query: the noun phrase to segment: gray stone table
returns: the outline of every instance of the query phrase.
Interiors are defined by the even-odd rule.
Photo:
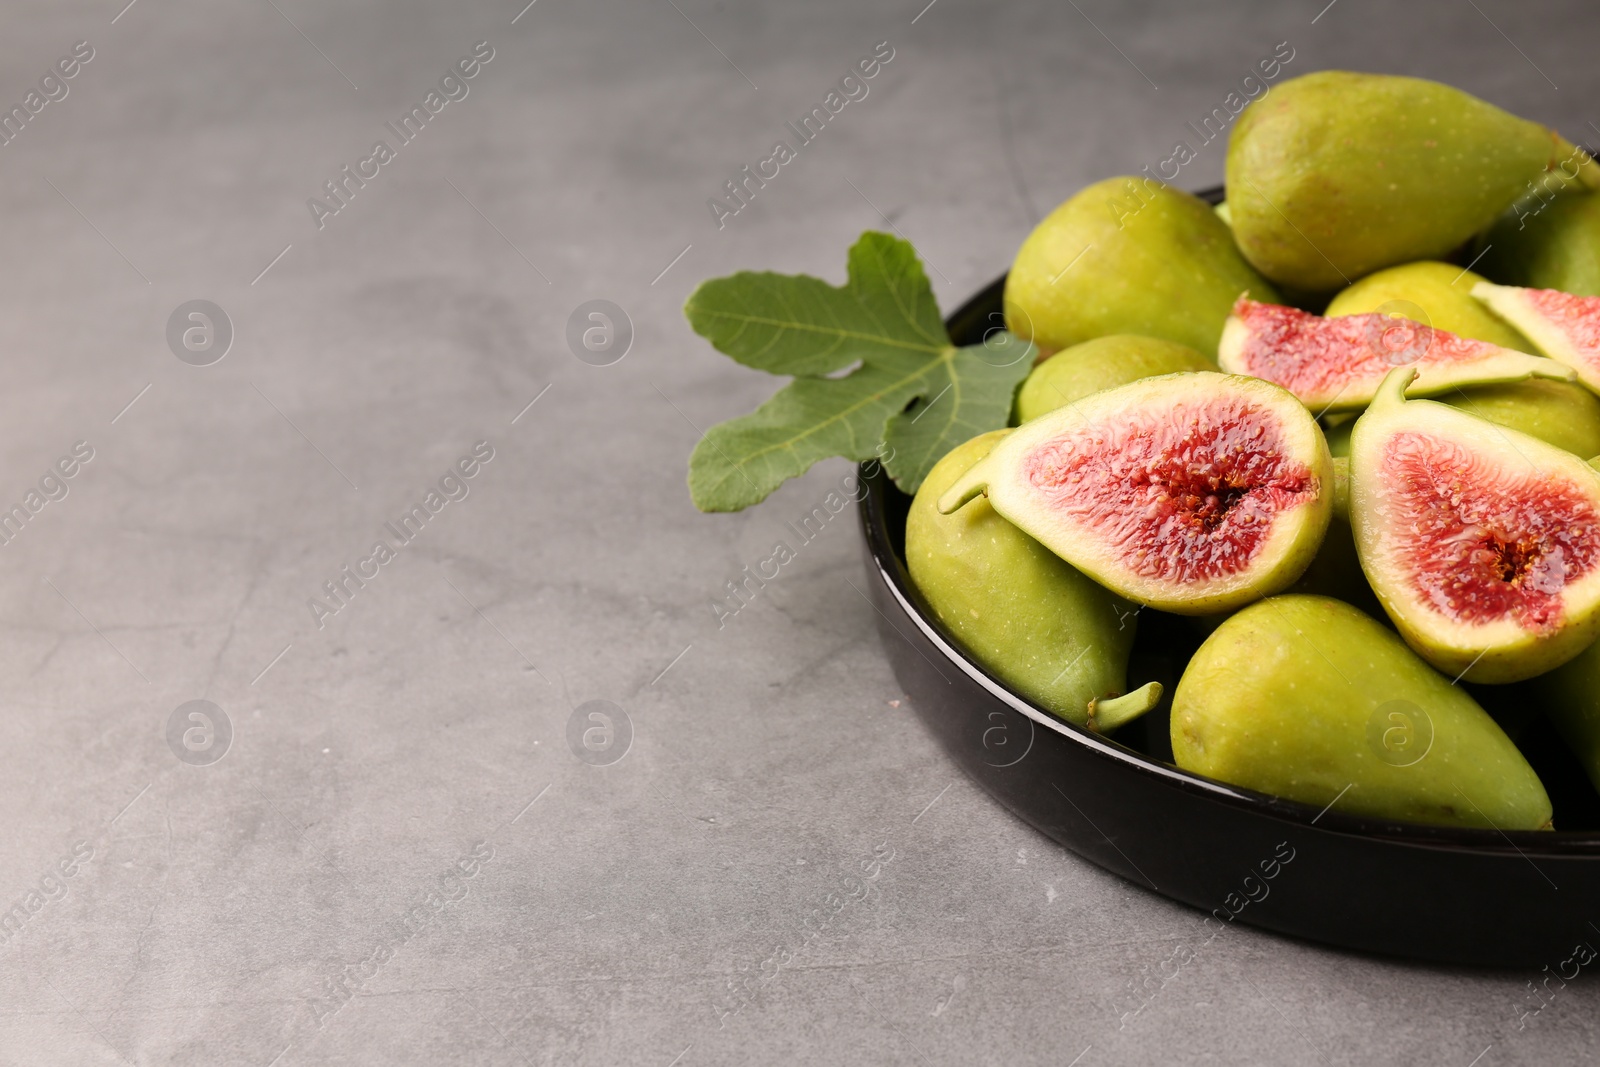
[[[25,0],[7,6],[0,42],[0,101],[28,116],[0,150],[0,508],[37,509],[0,548],[0,904],[14,915],[0,940],[0,1063],[9,1064],[919,1064],[1553,1064],[1593,1057],[1600,992],[1581,978],[1518,1029],[1529,975],[1399,964],[1233,929],[1123,1025],[1126,987],[1199,932],[1201,916],[1084,863],[1008,815],[964,778],[917,723],[882,655],[849,516],[824,529],[750,605],[719,627],[712,601],[848,471],[828,462],[741,515],[699,515],[684,490],[685,458],[706,426],[754,407],[775,383],[720,356],[689,331],[678,309],[697,280],[750,266],[842,278],[844,251],[860,230],[891,225],[918,243],[946,309],[998,274],[1038,216],[1088,181],[1158,163],[1257,61],[1288,42],[1288,74],[1342,66],[1440,77],[1579,136],[1599,119],[1593,9],[1572,3],[1042,3],[659,0],[466,0],[458,4]],[[720,230],[705,202],[745,164],[754,164],[879,41],[894,51],[869,88]],[[589,299],[625,308],[634,333],[625,359],[579,361],[567,343],[568,316]],[[626,757],[606,766],[574,756],[568,726],[590,700],[626,711]],[[876,848],[877,886],[781,967],[768,961]],[[1182,170],[1193,188],[1221,179],[1220,140]],[[385,531],[419,506],[429,521],[405,543]],[[366,564],[380,535],[399,548]],[[1397,890],[1397,910],[1429,904]]]

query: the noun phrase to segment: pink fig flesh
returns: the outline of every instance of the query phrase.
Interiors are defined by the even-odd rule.
[[[1593,391],[1600,392],[1600,297],[1575,295],[1555,290],[1511,287],[1480,282],[1472,289],[1472,295],[1487,303],[1491,309],[1520,330],[1548,357],[1572,368],[1584,384]]]
[[[998,513],[1108,588],[1133,601],[1180,613],[1206,614],[1227,610],[1285,587],[1297,578],[1315,553],[1331,515],[1334,476],[1324,440],[1304,406],[1280,388],[1255,379],[1199,371],[1151,378],[1089,396],[1027,423],[954,484],[939,504],[948,513],[983,490]]]
[[[1412,368],[1394,371],[1353,431],[1350,456],[1351,520],[1361,564],[1376,595],[1408,644],[1448,677],[1488,683],[1519,681],[1561,665],[1600,635],[1600,476],[1585,462],[1540,440],[1435,402],[1404,400],[1403,391]]]
[[[1326,318],[1290,307],[1259,303],[1240,296],[1225,326],[1217,358],[1223,370],[1263,378],[1286,388],[1316,412],[1360,409],[1370,402],[1386,374],[1398,366],[1414,366],[1419,370],[1409,395],[1420,396],[1452,392],[1458,385],[1506,382],[1535,377],[1574,380],[1573,371],[1556,361],[1466,338],[1411,320],[1375,313]]]

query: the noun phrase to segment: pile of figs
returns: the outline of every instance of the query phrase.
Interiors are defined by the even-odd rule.
[[[1101,732],[1119,730],[1158,706],[1168,715],[1172,761],[1193,773],[1308,804],[1379,819],[1527,830],[1553,827],[1551,796],[1513,738],[1533,719],[1546,720],[1600,789],[1600,199],[1600,165],[1560,135],[1444,85],[1403,77],[1324,71],[1282,83],[1245,109],[1229,135],[1225,202],[1217,207],[1147,178],[1111,178],[1080,191],[1040,223],[1019,250],[1004,290],[1007,329],[1034,343],[1040,358],[1017,393],[1013,426],[968,440],[941,459],[911,502],[905,543],[909,573],[928,606],[976,662],[1027,699],[1066,721]],[[1197,643],[1174,687],[1128,674],[1138,627],[1155,622],[1187,630]]]

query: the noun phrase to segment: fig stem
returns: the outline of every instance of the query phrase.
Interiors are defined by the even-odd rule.
[[[1561,157],[1560,162],[1551,164],[1566,177],[1566,170],[1561,164],[1570,159],[1577,160],[1577,179],[1587,190],[1600,191],[1600,166],[1589,154],[1558,134],[1556,134],[1557,144]]]
[[[1572,382],[1577,381],[1578,377],[1574,369],[1554,359],[1542,359],[1538,362],[1551,364],[1547,366],[1532,365],[1528,371],[1527,376],[1531,378],[1542,378],[1557,381]]]
[[[1090,729],[1103,733],[1130,722],[1154,708],[1159,702],[1163,694],[1163,686],[1158,682],[1153,681],[1129,693],[1116,697],[1091,702],[1087,724]]]
[[[1401,366],[1389,371],[1376,391],[1369,409],[1402,404],[1406,401],[1405,391],[1418,375],[1416,366]]]
[[[940,513],[946,515],[951,514],[984,492],[989,482],[986,458],[975,464],[959,477],[937,502],[937,508]]]

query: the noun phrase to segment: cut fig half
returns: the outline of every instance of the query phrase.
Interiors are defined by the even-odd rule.
[[[1287,587],[1299,577],[1315,555],[1330,520],[1334,483],[1331,459],[1319,428],[1305,407],[1287,391],[1258,379],[1208,372],[1189,372],[1145,379],[1086,397],[1015,428],[989,455],[957,479],[937,504],[946,515],[982,493],[1002,516],[1110,590],[1137,603],[1181,614],[1202,615],[1227,611]]]
[[[1555,361],[1435,329],[1431,325],[1378,312],[1328,318],[1289,307],[1255,302],[1241,295],[1226,322],[1218,349],[1218,363],[1224,371],[1265,379],[1286,388],[1317,414],[1365,408],[1385,376],[1397,366],[1415,366],[1418,372],[1407,395],[1426,396],[1453,392],[1458,385],[1514,382],[1534,377],[1571,381],[1576,377],[1570,368]]]
[[[1578,457],[1539,440],[1437,402],[1405,400],[1404,391],[1417,370],[1401,367],[1390,374],[1352,432],[1350,458],[1351,521],[1362,570],[1402,636],[1424,659],[1453,679],[1495,683],[1518,681],[1553,669],[1582,651],[1600,632],[1600,473]]]
[[[1592,391],[1600,392],[1600,296],[1581,296],[1555,290],[1502,286],[1480,281],[1472,288],[1472,294],[1525,335],[1545,355],[1573,369],[1581,382]]]

